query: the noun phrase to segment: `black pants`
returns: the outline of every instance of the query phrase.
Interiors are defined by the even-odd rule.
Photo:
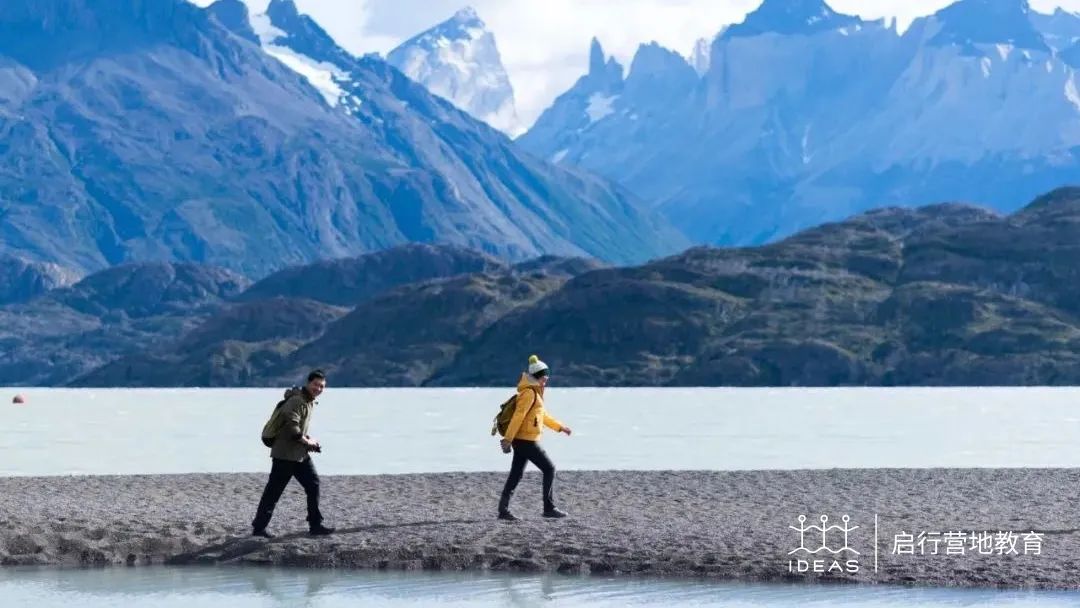
[[[536,441],[514,440],[512,444],[513,450],[513,458],[511,468],[503,489],[499,506],[500,511],[507,510],[513,494],[523,475],[527,462],[532,462],[543,474],[543,500],[545,512],[555,508],[553,489],[555,474],[555,467],[546,453]]]
[[[312,527],[317,526],[322,522],[323,518],[319,509],[319,493],[320,481],[312,459],[308,457],[303,462],[299,462],[277,459],[273,459],[272,470],[258,506],[256,515],[252,524],[253,530],[264,530],[269,523],[276,505],[288,484],[294,476],[305,490],[307,501],[307,520]]]

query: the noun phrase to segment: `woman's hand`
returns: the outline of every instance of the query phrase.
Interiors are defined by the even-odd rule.
[[[502,448],[503,453],[511,453],[511,442],[506,439],[502,439],[500,442],[501,450]]]
[[[573,433],[571,428],[567,426],[563,426],[560,430],[560,432],[565,434],[569,436]]]

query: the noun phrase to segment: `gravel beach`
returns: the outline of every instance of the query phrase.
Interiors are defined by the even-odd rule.
[[[168,564],[261,564],[299,567],[514,571],[694,577],[734,580],[1050,588],[1080,588],[1080,512],[1074,495],[1080,487],[1080,469],[939,469],[837,470],[808,471],[674,472],[559,472],[557,497],[571,517],[562,521],[542,519],[538,475],[527,473],[512,506],[523,522],[497,522],[494,509],[505,473],[465,473],[323,478],[324,512],[339,534],[318,540],[307,536],[302,491],[294,482],[283,497],[270,529],[280,536],[270,541],[248,537],[249,523],[266,475],[238,474],[164,476],[0,478],[0,563],[10,565],[86,566]]]

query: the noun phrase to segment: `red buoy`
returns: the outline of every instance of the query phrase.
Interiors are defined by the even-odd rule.
[[[18,394],[14,396],[13,400],[13,404],[25,404],[26,401],[24,396],[20,394]]]

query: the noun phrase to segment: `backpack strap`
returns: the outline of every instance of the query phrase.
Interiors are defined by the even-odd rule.
[[[534,398],[532,403],[526,411],[522,423],[524,424],[525,420],[527,420],[529,415],[536,406],[539,399],[539,395],[535,387],[531,386],[527,386],[525,390],[531,390],[534,394]]]

